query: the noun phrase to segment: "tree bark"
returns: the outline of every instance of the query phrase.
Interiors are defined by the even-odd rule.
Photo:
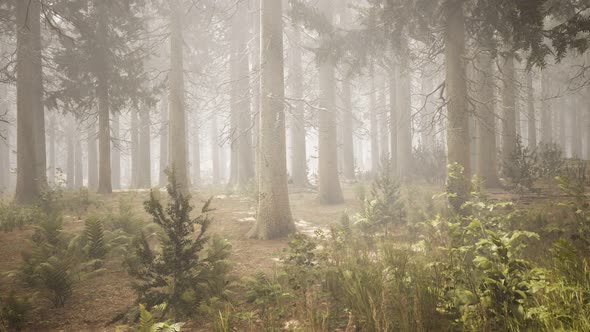
[[[409,52],[407,41],[404,37],[400,51],[399,81],[397,103],[398,101],[397,136],[397,167],[400,178],[404,178],[410,175],[412,160],[412,142],[411,97],[411,78]]]
[[[389,74],[389,116],[390,120],[389,124],[390,128],[390,144],[389,144],[391,152],[390,163],[391,171],[393,175],[397,176],[398,162],[398,121],[398,109],[397,100],[398,98],[397,93],[398,87],[397,70],[397,66],[394,66]]]
[[[527,132],[528,148],[535,149],[537,145],[537,133],[535,104],[534,95],[533,72],[529,70],[526,74],[527,84],[527,124],[528,128]]]
[[[502,72],[503,94],[502,103],[502,116],[501,120],[502,128],[502,157],[503,167],[505,167],[513,162],[512,159],[517,146],[516,111],[516,92],[514,60],[514,56],[510,54],[505,57]]]
[[[550,78],[549,74],[546,69],[541,72],[542,78],[542,97],[541,103],[542,107],[541,112],[541,144],[550,144],[553,142],[552,127],[552,119],[549,99],[551,93],[549,88],[550,82],[549,83]]]
[[[185,119],[184,73],[183,56],[183,32],[182,30],[184,13],[178,0],[170,0],[170,7],[171,13],[170,20],[171,32],[170,45],[171,63],[169,101],[169,157],[170,167],[174,170],[177,182],[181,191],[188,192],[187,149]]]
[[[213,113],[211,121],[211,135],[210,139],[211,145],[211,150],[212,172],[212,182],[215,186],[220,183],[220,155],[218,126],[217,113]]]
[[[342,83],[342,97],[343,101],[342,124],[342,165],[343,167],[342,172],[344,177],[348,180],[354,180],[356,176],[355,173],[354,150],[354,143],[353,136],[354,132],[353,123],[353,110],[350,79],[345,77]]]
[[[261,97],[260,120],[260,161],[258,178],[259,194],[259,199],[256,224],[248,235],[255,238],[268,239],[283,237],[295,231],[295,227],[290,210],[287,181],[284,99],[283,37],[282,32],[282,1],[270,0],[262,0],[261,29]]]
[[[378,81],[378,91],[377,91],[379,127],[379,148],[380,162],[382,163],[386,162],[391,158],[389,146],[390,145],[389,130],[388,120],[389,112],[387,112],[387,100],[383,77],[381,74]]]
[[[93,119],[91,119],[91,123],[88,125],[87,138],[87,167],[88,185],[88,189],[93,191],[97,190],[98,186],[98,160],[97,143],[96,136],[97,138],[96,126]]]
[[[74,177],[74,189],[82,188],[84,185],[83,162],[82,146],[81,141],[77,140],[75,143],[75,151],[74,162],[75,166]],[[81,132],[77,131],[78,137]]]
[[[192,140],[192,183],[194,187],[198,187],[201,182],[201,168],[200,147],[199,126],[199,122],[198,117],[195,110],[195,112],[193,115],[193,121]]]
[[[111,169],[112,170],[111,179],[112,186],[115,191],[121,189],[121,152],[120,129],[120,114],[117,112],[113,113],[112,128],[111,127],[113,141],[111,145],[112,150]]]
[[[46,184],[45,167],[45,150],[44,113],[42,105],[43,92],[41,75],[40,14],[40,3],[36,0],[30,1],[16,1],[17,18],[16,22],[17,36],[17,57],[16,64],[17,86],[17,178],[15,200],[21,204],[31,203],[38,199]]]
[[[291,154],[291,179],[294,186],[299,187],[305,187],[309,186],[307,163],[306,135],[305,124],[305,106],[303,101],[304,85],[303,80],[302,51],[300,45],[300,27],[293,25],[293,44],[291,48],[291,83],[293,104],[294,106],[290,116],[291,142],[292,153]]]
[[[71,190],[75,188],[75,145],[74,140],[75,126],[73,118],[68,118],[65,130],[66,134],[67,156],[66,181],[67,188]]]
[[[98,101],[98,133],[99,155],[98,193],[107,194],[112,193],[111,172],[111,143],[110,120],[109,78],[107,76],[109,64],[106,55],[98,57],[97,87],[96,93]],[[106,45],[107,26],[108,4],[104,3],[100,3],[97,8],[99,39],[98,41],[99,45]]]
[[[148,109],[143,109],[139,114],[139,142],[138,157],[139,161],[138,170],[138,188],[147,189],[151,187],[151,126],[150,113]]]
[[[496,118],[495,113],[496,105],[494,93],[495,82],[494,81],[494,63],[489,52],[481,52],[477,59],[479,68],[477,80],[477,90],[478,98],[480,102],[477,106],[477,143],[476,166],[477,174],[488,188],[496,188],[500,186],[500,182],[498,177],[497,160],[496,127],[495,122]]]
[[[160,129],[160,149],[159,172],[159,186],[164,188],[167,184],[167,177],[165,173],[169,165],[168,162],[168,145],[169,147],[168,136],[169,138],[168,131],[169,122],[168,115],[168,99],[165,93],[160,104],[160,122],[161,120]]]
[[[130,112],[130,127],[131,159],[131,171],[130,188],[135,189],[139,187],[139,129],[138,111],[133,107]]]
[[[337,141],[337,124],[336,117],[337,111],[335,105],[335,69],[336,61],[330,47],[331,33],[323,33],[320,37],[322,44],[318,55],[320,96],[319,127],[318,128],[319,139],[318,184],[318,201],[322,204],[338,204],[344,201],[339,179],[338,164]],[[320,10],[329,22],[333,22],[332,0],[325,0],[320,3],[321,8]]]
[[[48,136],[49,140],[48,149],[49,154],[48,157],[48,181],[52,186],[56,186],[56,130],[56,115],[52,114],[50,117],[49,123]]]
[[[380,166],[380,157],[378,128],[377,113],[376,90],[375,77],[374,66],[375,65],[371,64],[370,73],[370,85],[371,89],[369,97],[369,115],[370,129],[369,127],[370,135],[371,159],[371,172],[374,176],[379,172]],[[397,133],[397,130],[394,132]]]
[[[10,129],[8,123],[0,120],[0,194],[8,191],[10,187]],[[5,84],[0,84],[0,114],[7,116],[8,112],[7,89]]]
[[[447,134],[448,160],[449,164],[456,164],[463,169],[463,174],[459,176],[448,177],[448,191],[457,195],[449,199],[451,206],[458,212],[461,208],[462,204],[466,201],[469,190],[469,179],[471,178],[469,141],[470,141],[468,121],[467,96],[466,76],[464,60],[465,50],[465,19],[463,11],[463,1],[454,1],[448,0],[446,9],[447,21],[445,32],[445,50],[446,86],[448,103],[447,108]]]

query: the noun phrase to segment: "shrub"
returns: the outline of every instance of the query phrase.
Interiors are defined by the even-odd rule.
[[[210,207],[211,199],[205,204],[197,218],[191,219],[190,214],[192,207],[189,202],[190,197],[181,192],[175,178],[174,172],[170,172],[167,190],[170,199],[165,209],[152,191],[150,195],[150,199],[144,203],[145,209],[152,217],[154,222],[162,228],[163,235],[159,239],[160,250],[155,250],[151,248],[144,234],[135,243],[135,248],[137,259],[130,266],[129,273],[137,280],[132,284],[138,295],[138,303],[145,303],[148,309],[163,303],[167,305],[165,313],[172,317],[189,316],[207,296],[211,295],[211,287],[212,278],[225,278],[226,269],[219,268],[228,255],[229,248],[228,244],[213,246],[211,251],[205,251],[206,246],[209,242],[207,231],[212,219],[206,214],[211,211]],[[199,227],[199,232],[197,236],[193,236],[195,225]]]
[[[42,217],[42,211],[36,206],[26,206],[18,205],[13,202],[8,203],[6,202],[0,202],[0,229],[5,232],[10,232],[38,222]]]
[[[29,300],[17,298],[12,291],[11,294],[5,299],[0,300],[0,330],[13,331],[20,331],[24,326],[30,313],[32,306]]]
[[[565,162],[563,156],[563,152],[560,147],[556,144],[552,144],[542,143],[538,148],[537,152],[538,156],[539,174],[540,177],[546,179],[551,179],[561,174]]]
[[[525,191],[532,191],[533,189],[534,183],[538,178],[539,173],[538,168],[537,156],[535,151],[523,146],[521,138],[518,136],[516,147],[508,161],[505,161],[503,167],[503,174],[509,181],[512,189],[522,194]]]

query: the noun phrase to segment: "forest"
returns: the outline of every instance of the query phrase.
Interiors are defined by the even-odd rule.
[[[590,0],[0,0],[0,331],[215,331],[342,331],[590,331]]]

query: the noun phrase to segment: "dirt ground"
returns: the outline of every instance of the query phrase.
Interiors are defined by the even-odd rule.
[[[106,270],[100,274],[76,283],[71,299],[67,302],[64,308],[53,309],[49,303],[33,313],[27,331],[114,331],[115,325],[106,325],[117,315],[125,311],[133,305],[136,296],[130,286],[130,279],[121,263],[121,257],[114,257],[106,263]],[[207,189],[207,193],[194,194],[193,201],[196,212],[209,196],[214,196],[212,206],[215,210],[212,214],[215,220],[211,228],[211,232],[223,236],[232,244],[232,274],[237,278],[250,275],[260,270],[269,271],[276,265],[281,252],[286,246],[288,240],[263,241],[247,239],[245,235],[255,222],[254,218],[256,207],[251,199],[235,195],[227,195]],[[315,202],[316,194],[312,191],[304,191],[294,192],[290,195],[292,212],[300,232],[312,233],[318,228],[327,229],[328,225],[337,222],[343,212],[355,213],[359,205],[351,186],[345,186],[344,190],[346,201],[344,205],[322,206]],[[36,297],[36,302],[45,301],[39,294],[33,294],[7,276],[9,272],[19,268],[21,261],[21,252],[28,247],[28,241],[33,231],[30,227],[21,231],[0,234],[0,296],[6,296],[13,290],[20,295]],[[147,197],[147,192],[124,192],[101,199],[102,205],[89,212],[98,215],[102,212],[116,209],[119,201],[123,196],[132,203],[135,214],[148,220],[141,204]],[[64,230],[74,233],[79,232],[83,229],[83,221],[73,216],[64,216]]]

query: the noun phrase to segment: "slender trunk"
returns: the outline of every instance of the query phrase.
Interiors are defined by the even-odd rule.
[[[369,105],[370,136],[371,156],[371,171],[374,175],[378,173],[380,166],[379,140],[378,131],[377,110],[376,93],[376,89],[374,67],[375,66],[371,65],[371,69],[370,78],[371,82],[370,87],[371,87]]]
[[[390,128],[390,148],[391,152],[390,161],[391,172],[395,175],[397,175],[398,163],[398,120],[397,89],[398,80],[397,77],[397,66],[393,67],[395,68],[391,68],[391,72],[389,74],[389,116],[390,120],[389,124]]]
[[[180,4],[179,0],[171,0],[170,5],[171,12],[170,23],[171,30],[170,47],[171,61],[169,107],[169,157],[170,167],[174,169],[176,180],[181,190],[188,191],[187,150],[185,119],[184,73],[183,56],[183,42],[182,19],[185,15]]]
[[[88,125],[87,140],[87,160],[88,190],[96,191],[98,187],[98,164],[97,139],[96,124],[93,122]]]
[[[192,179],[194,187],[198,187],[201,182],[201,166],[200,149],[199,124],[198,118],[196,114],[192,116],[196,119],[193,119],[192,144]]]
[[[353,110],[350,79],[345,77],[342,83],[342,97],[343,101],[342,124],[342,163],[343,167],[342,171],[345,178],[349,180],[355,180],[354,145],[353,135],[354,131],[353,126]]]
[[[282,2],[275,0],[262,0],[261,30],[261,88],[260,129],[259,143],[260,147],[260,161],[258,178],[259,188],[259,199],[256,224],[249,233],[249,237],[268,239],[283,237],[295,231],[295,226],[291,215],[287,183],[286,151],[285,130],[284,91],[283,45],[282,28]]]
[[[378,100],[379,136],[379,148],[380,162],[383,163],[390,159],[390,151],[389,147],[390,143],[389,133],[388,118],[389,112],[387,112],[387,101],[385,87],[383,83],[383,77],[380,75],[379,79],[377,99]]]
[[[572,104],[570,108],[571,130],[570,128],[571,138],[571,144],[572,158],[578,158],[578,159],[582,157],[582,136],[581,127],[582,119],[581,114],[579,111],[580,107],[579,96],[572,96]]]
[[[512,54],[505,56],[502,77],[503,88],[502,95],[502,116],[501,120],[502,128],[502,159],[503,167],[506,167],[512,163],[513,155],[516,149],[517,143],[516,116],[515,72],[514,63],[514,56]]]
[[[479,69],[477,80],[477,92],[480,102],[477,106],[477,116],[478,122],[476,126],[478,139],[477,144],[476,166],[477,174],[484,182],[487,188],[495,188],[500,186],[500,182],[498,176],[496,154],[497,146],[496,141],[495,110],[496,106],[494,92],[494,63],[489,52],[481,52],[477,60]]]
[[[411,78],[409,52],[406,38],[404,38],[400,52],[399,81],[398,96],[397,100],[398,104],[397,133],[397,168],[400,178],[404,178],[410,175],[412,160],[412,146],[411,95]]]
[[[40,134],[38,130],[42,128],[44,122],[42,104],[42,94],[40,42],[40,3],[36,0],[31,1],[18,1],[16,6],[17,14],[16,26],[17,32],[17,57],[16,64],[17,86],[17,178],[15,198],[18,204],[31,203],[40,197],[41,192],[46,181],[44,164],[46,160],[39,158],[45,153],[44,136],[44,131]]]
[[[527,132],[528,144],[528,148],[535,149],[537,145],[537,134],[535,105],[534,102],[534,96],[533,75],[532,71],[527,71],[526,75],[527,81],[527,116],[528,120],[527,122],[528,128]]]
[[[468,116],[466,76],[464,60],[465,50],[465,19],[463,11],[463,1],[448,1],[446,10],[447,20],[445,35],[445,55],[447,102],[447,134],[448,160],[449,164],[456,164],[464,170],[462,176],[448,176],[448,191],[457,195],[449,199],[451,206],[458,212],[461,208],[462,204],[466,201],[469,190],[469,181],[471,177],[470,160]]]
[[[52,186],[56,186],[56,115],[52,114],[49,121],[49,125],[48,134],[49,140],[48,153],[49,151],[48,160],[48,181]]]
[[[251,66],[251,78],[250,82],[252,113],[253,111],[253,125],[252,144],[254,160],[254,166],[255,174],[258,174],[259,158],[259,142],[260,130],[259,117],[258,113],[260,109],[260,78],[259,74],[260,70],[260,0],[254,0],[253,3],[251,22],[253,33],[251,44],[250,56]]]
[[[0,121],[0,194],[8,191],[10,187],[10,129],[8,123]],[[7,90],[5,84],[0,84],[0,113],[4,116],[8,114]]]
[[[215,186],[220,183],[220,151],[219,147],[217,115],[218,114],[214,113],[211,120],[211,135],[210,139],[211,145],[211,150],[212,172],[212,182]]]
[[[139,113],[139,119],[140,123],[139,128],[139,140],[138,157],[139,161],[138,170],[138,188],[151,188],[151,127],[150,114],[149,110],[145,109]]]
[[[336,61],[328,48],[331,43],[331,33],[323,33],[321,37],[323,48],[318,55],[320,95],[319,128],[318,126],[319,137],[318,186],[318,201],[322,204],[338,204],[344,201],[339,179],[338,166],[337,139],[337,124],[336,117],[337,111],[335,105],[335,69]],[[333,22],[332,0],[326,0],[321,2],[321,11],[330,23]]]
[[[114,191],[121,189],[121,153],[120,130],[120,114],[117,112],[113,113],[112,128],[111,127],[113,141],[111,146],[112,150],[111,168],[112,172],[111,180]]]
[[[67,125],[65,129],[66,134],[67,156],[66,180],[66,184],[68,189],[75,189],[75,149],[74,136],[75,126],[73,118],[71,118],[67,121]]]
[[[294,107],[290,115],[291,143],[292,152],[291,155],[291,178],[294,186],[299,187],[307,187],[309,184],[307,170],[306,132],[305,127],[305,106],[303,101],[304,85],[303,80],[302,51],[300,45],[300,27],[293,25],[293,45],[291,48],[291,63],[292,95]]]
[[[74,188],[82,188],[84,185],[83,159],[82,150],[82,144],[80,140],[76,140],[75,144],[74,169],[75,167],[74,176]],[[78,131],[77,134],[81,134]],[[79,137],[79,135],[76,136]]]
[[[139,125],[138,114],[137,109],[133,108],[130,113],[130,132],[131,140],[130,138],[131,148],[131,175],[130,188],[135,189],[139,187],[139,129]]]
[[[169,144],[168,139],[168,128],[169,124],[168,113],[168,100],[166,95],[164,94],[160,103],[160,122],[161,120],[160,129],[160,149],[159,172],[159,187],[165,187],[167,183],[167,177],[165,173],[169,165],[168,162],[168,148]]]
[[[568,108],[568,101],[565,97],[559,98],[559,106],[557,109],[562,110],[558,114],[558,121],[555,122],[558,124],[559,140],[559,146],[567,157],[567,150],[566,127],[566,111]]]

